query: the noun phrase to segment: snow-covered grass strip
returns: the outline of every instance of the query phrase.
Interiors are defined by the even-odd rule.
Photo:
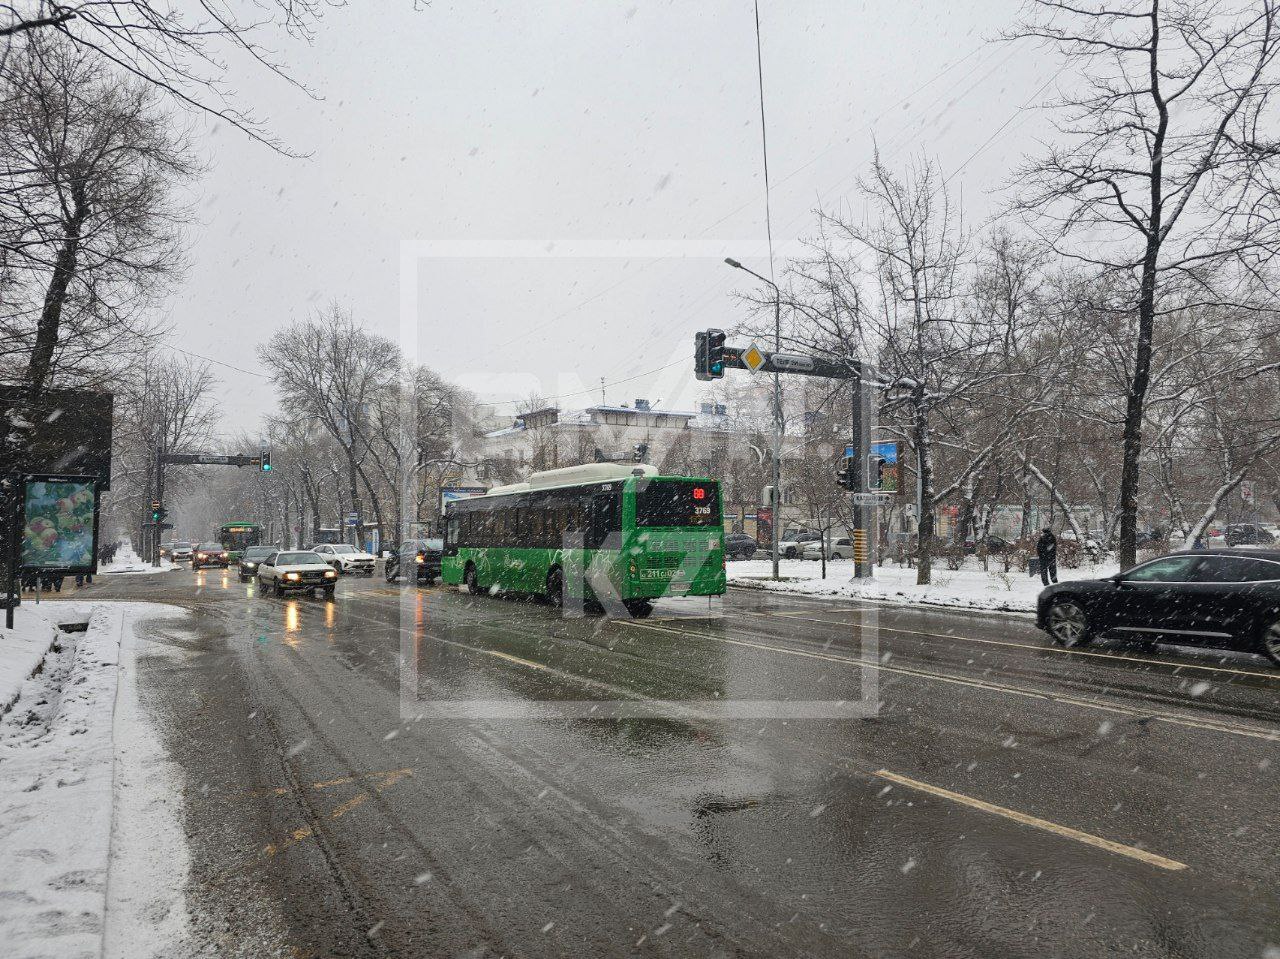
[[[11,708],[21,692],[24,682],[32,676],[40,666],[57,636],[56,626],[42,612],[38,606],[25,604],[15,610],[15,627],[11,630],[0,628],[0,717],[4,716]]]
[[[89,622],[85,633],[60,633],[38,672],[26,679],[12,708],[0,721],[0,939],[5,957],[102,956],[107,912],[108,865],[111,859],[118,767],[148,795],[159,788],[176,796],[162,776],[152,785],[149,774],[140,774],[132,751],[118,762],[117,724],[121,666],[129,672],[132,683],[134,627],[141,616],[181,614],[168,607],[133,604],[50,602],[41,615],[63,621]],[[180,830],[149,807],[136,803],[125,807],[135,817],[143,808],[150,817],[141,833],[157,854],[172,857],[175,832],[180,841]],[[152,741],[136,754],[154,760],[155,736],[136,721],[124,727],[126,738]],[[180,897],[181,877],[165,876],[167,898]],[[128,954],[143,955],[146,938],[135,938]]]
[[[960,570],[948,570],[940,560],[932,571],[932,583],[927,586],[916,586],[917,569],[889,564],[876,567],[874,582],[853,581],[853,562],[845,560],[828,561],[826,578],[821,577],[821,562],[809,560],[781,560],[780,565],[780,582],[770,580],[771,567],[768,560],[731,561],[726,564],[729,585],[813,596],[871,600],[907,605],[919,605],[1032,614],[1042,585],[1040,578],[1015,569],[1005,573],[1001,561],[992,558],[986,571],[976,559],[970,558]],[[1112,564],[1059,570],[1060,580],[1104,577],[1116,573],[1118,568]]]

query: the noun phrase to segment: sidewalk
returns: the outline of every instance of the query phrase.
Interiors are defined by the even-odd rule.
[[[827,565],[827,578],[821,578],[821,562],[806,560],[781,560],[780,565],[781,582],[770,581],[771,565],[767,559],[726,562],[728,582],[733,586],[818,596],[871,600],[915,606],[920,605],[1033,614],[1042,585],[1040,579],[1014,569],[1005,574],[1001,561],[992,558],[989,570],[983,570],[978,560],[970,557],[962,570],[948,570],[944,561],[935,561],[930,586],[916,586],[917,569],[888,564],[876,567],[872,583],[852,582],[853,562],[846,560],[829,561]],[[1119,571],[1113,564],[1059,570],[1061,581],[1105,577]]]
[[[185,849],[178,817],[181,795],[166,767],[159,738],[139,708],[135,679],[137,625],[146,617],[183,615],[171,607],[121,603],[58,602],[20,608],[22,630],[0,631],[0,649],[21,636],[29,657],[48,640],[38,671],[26,668],[15,702],[0,720],[0,940],[5,957],[100,957],[112,941],[124,944],[105,953],[131,956],[160,955],[181,937],[186,922],[181,889],[185,876]],[[54,621],[88,623],[85,632],[55,632]]]

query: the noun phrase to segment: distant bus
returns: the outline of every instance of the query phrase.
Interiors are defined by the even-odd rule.
[[[309,545],[339,544],[344,542],[343,530],[337,527],[320,527],[315,531],[314,540]]]
[[[240,554],[243,550],[253,546],[261,545],[261,527],[257,524],[242,522],[232,522],[222,525],[219,529],[218,540],[229,554],[228,559],[233,562],[238,560]]]
[[[632,615],[648,615],[654,600],[665,595],[711,596],[724,594],[726,585],[723,552],[723,523],[719,482],[713,479],[656,475],[654,467],[604,462],[535,473],[527,481],[447,503],[442,580],[447,583],[466,584],[472,592],[496,589],[544,595],[558,606],[575,587],[565,573],[567,565],[574,569],[601,568]],[[581,549],[564,544],[581,537]]]

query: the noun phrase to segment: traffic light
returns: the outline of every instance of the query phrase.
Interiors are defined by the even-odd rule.
[[[695,377],[701,381],[723,378],[725,369],[724,354],[725,334],[722,330],[712,329],[705,331],[700,331],[695,334]]]
[[[711,329],[706,332],[707,352],[707,373],[709,379],[723,378],[725,369],[724,356],[724,347],[726,335],[722,330]]]
[[[268,472],[272,470],[270,449],[264,448],[261,450],[260,463],[261,472]]]
[[[151,510],[151,519],[153,523],[159,523],[164,519],[166,512],[159,500],[152,500],[150,504]]]
[[[857,489],[858,482],[857,471],[857,456],[850,455],[842,457],[839,463],[836,480],[840,488],[853,491]]]
[[[870,458],[870,477],[869,488],[872,490],[882,490],[884,481],[884,474],[886,466],[886,458],[881,455],[873,454]]]

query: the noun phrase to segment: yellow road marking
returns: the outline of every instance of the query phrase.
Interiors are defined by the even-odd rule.
[[[945,634],[885,626],[877,624],[876,628],[881,631],[901,634],[1023,649],[1066,655],[1124,661],[1175,669],[1190,669],[1256,677],[1280,682],[1280,673],[1238,669],[1204,664],[1178,662],[1048,645],[1026,644],[953,634]],[[811,611],[793,613],[774,613],[740,610],[741,614],[766,617],[794,616],[809,622],[832,626],[846,625],[857,626],[861,624],[842,621],[831,621],[803,615]],[[843,610],[831,610],[823,615],[845,611],[867,610],[873,607],[859,607]]]
[[[820,653],[710,635],[700,632],[688,632],[627,620],[617,620],[620,624],[678,635],[687,635],[710,641],[796,656],[877,669],[884,672],[906,675],[933,681],[1079,706],[1095,710],[1142,718],[1148,718],[1171,724],[1260,739],[1273,742],[1280,740],[1280,730],[1241,726],[1188,717],[1177,714],[1146,711],[1038,690],[1004,684],[991,680],[974,680],[943,673],[879,663],[866,663],[859,659],[827,653]]]
[[[401,769],[381,771],[341,777],[329,780],[311,783],[303,787],[309,789],[322,790],[342,785],[346,785],[360,780],[381,778],[385,780],[382,787],[393,785],[405,776],[413,774],[411,768],[401,768]],[[284,795],[292,791],[287,787],[276,787],[251,793],[254,797],[273,795]]]
[[[413,771],[409,767],[383,772],[349,776],[311,784],[305,788],[322,789],[372,778],[380,778],[381,782],[376,783],[373,788],[375,793],[380,793],[394,785],[406,776],[413,776]],[[272,858],[293,845],[314,835],[312,826],[304,826],[292,831],[281,843],[270,843],[263,848],[263,854]],[[336,820],[365,803],[371,796],[368,792],[362,791],[335,807],[325,818],[331,820]],[[284,789],[272,789],[267,794],[279,795],[288,791]]]
[[[873,774],[883,779],[1025,825],[1127,857],[1170,871],[1180,871],[1188,868],[1186,864],[1135,847],[1122,844],[1069,827],[904,776],[881,768]]]

